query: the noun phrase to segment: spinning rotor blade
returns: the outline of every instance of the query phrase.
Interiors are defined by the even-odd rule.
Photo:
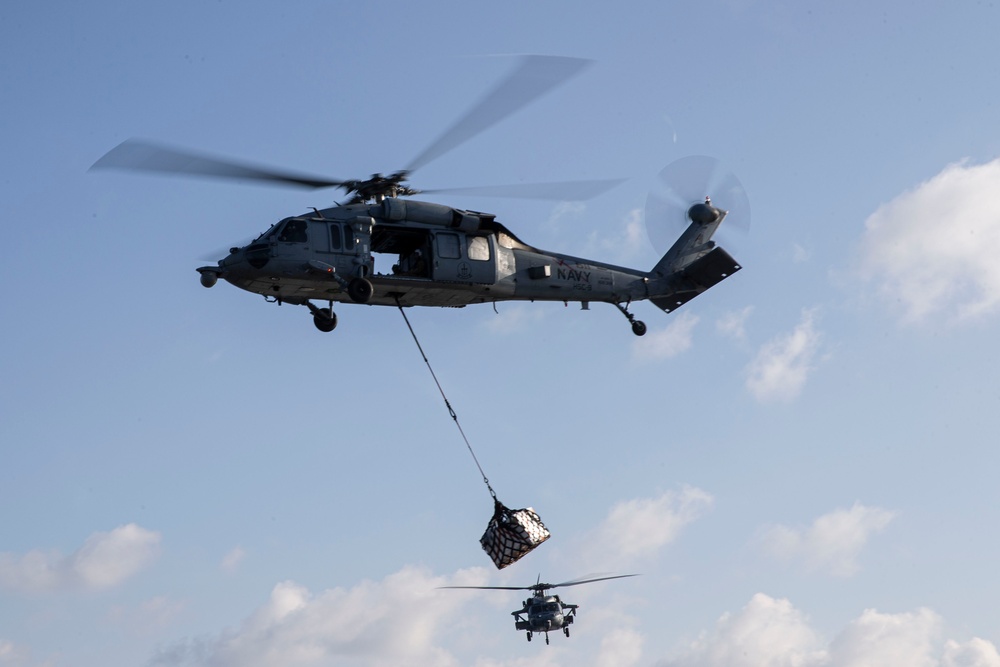
[[[678,236],[690,223],[687,212],[692,205],[705,202],[705,198],[709,197],[713,206],[728,212],[722,228],[748,230],[750,219],[750,206],[747,194],[741,183],[734,173],[726,169],[718,159],[706,156],[689,156],[674,161],[659,173],[654,187],[647,197],[645,216],[647,234],[656,251],[663,253],[671,246]]]
[[[478,196],[509,198],[534,199],[557,201],[582,201],[598,196],[622,183],[626,179],[612,179],[608,180],[575,181],[561,182],[513,184],[509,185],[430,189],[421,189],[420,193],[431,193],[462,194]]]
[[[536,583],[535,585],[520,587],[498,586],[444,586],[438,588],[455,589],[503,590],[546,590],[558,587],[564,587],[607,580],[639,576],[638,574],[627,574],[584,579],[573,580],[556,584],[550,584]]]
[[[344,181],[279,170],[180,150],[133,139],[129,139],[118,145],[93,164],[90,169],[117,169],[212,177],[239,180],[254,180],[315,189],[345,185]]]
[[[466,589],[489,590],[530,590],[535,587],[509,587],[493,586],[495,587],[487,586],[443,586],[437,588],[442,589]]]
[[[502,120],[567,81],[590,64],[589,60],[566,57],[530,55],[522,57],[520,66],[413,160],[405,171],[410,172],[425,165]]]
[[[638,574],[627,574],[625,575],[621,575],[607,576],[587,579],[573,580],[552,585],[545,585],[549,588],[565,587],[594,582],[615,579],[639,576]]]

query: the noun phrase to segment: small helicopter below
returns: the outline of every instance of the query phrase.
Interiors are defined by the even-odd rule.
[[[442,189],[421,191],[406,185],[411,173],[528,104],[579,72],[589,61],[563,57],[525,56],[520,66],[405,168],[388,175],[374,174],[366,179],[342,180],[289,172],[130,139],[108,152],[91,167],[221,178],[318,189],[336,187],[348,193],[343,204],[282,219],[245,246],[235,246],[215,264],[198,267],[201,284],[208,289],[221,279],[273,303],[306,306],[318,330],[330,333],[337,325],[334,302],[391,306],[460,307],[513,300],[579,302],[585,311],[591,302],[611,303],[627,318],[635,335],[643,336],[648,328],[628,310],[632,302],[647,300],[668,313],[735,273],[742,267],[711,238],[729,212],[719,206],[749,207],[738,180],[717,193],[697,192],[697,187],[671,191],[669,197],[647,201],[647,213],[677,217],[686,228],[651,270],[633,269],[538,249],[522,241],[492,213],[464,210],[437,203],[407,199],[416,194],[449,192],[485,196],[520,197],[569,201],[591,198],[619,184],[620,180],[586,181]],[[719,194],[720,206],[713,204],[709,195]]]
[[[447,586],[441,588],[458,589],[502,590],[532,590],[532,596],[524,601],[521,609],[511,612],[515,619],[515,630],[526,631],[527,641],[531,641],[534,633],[545,633],[545,643],[549,644],[548,632],[562,630],[566,638],[570,636],[569,626],[574,622],[578,605],[563,602],[558,595],[547,595],[546,590],[608,580],[638,576],[637,574],[626,574],[568,581],[556,584],[541,583],[540,580],[533,585],[524,587],[485,586]]]

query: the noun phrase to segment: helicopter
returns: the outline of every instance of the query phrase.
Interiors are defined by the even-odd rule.
[[[545,592],[554,588],[571,586],[607,580],[639,576],[635,574],[628,574],[573,580],[556,584],[541,583],[539,578],[535,585],[520,587],[488,586],[447,586],[441,588],[460,589],[505,590],[532,590],[532,596],[524,600],[522,608],[511,613],[515,618],[515,630],[526,631],[527,641],[531,641],[534,634],[540,632],[545,633],[545,644],[549,644],[548,632],[562,630],[566,638],[570,636],[569,626],[574,622],[578,605],[563,602],[558,595],[549,595]]]
[[[342,180],[285,171],[134,139],[124,141],[95,162],[91,169],[116,169],[255,181],[314,189],[336,187],[347,192],[346,202],[282,219],[246,245],[234,246],[217,263],[196,268],[203,286],[211,289],[220,279],[273,303],[306,306],[318,330],[330,333],[337,325],[335,302],[390,306],[460,307],[513,300],[579,302],[585,311],[591,302],[613,304],[628,320],[635,335],[643,336],[648,328],[628,310],[633,302],[647,300],[668,313],[737,272],[742,267],[711,238],[729,212],[711,202],[710,193],[667,187],[668,195],[647,200],[647,213],[680,218],[685,229],[651,270],[634,269],[539,249],[526,243],[492,214],[411,198],[420,193],[448,193],[570,201],[591,198],[619,184],[621,180],[560,182],[419,191],[407,184],[413,172],[555,88],[582,70],[591,61],[555,56],[523,56],[520,65],[405,168],[388,175],[375,174],[365,179]],[[743,187],[733,180],[720,194],[748,208]]]

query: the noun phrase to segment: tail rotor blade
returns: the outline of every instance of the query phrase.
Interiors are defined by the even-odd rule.
[[[716,158],[697,155],[682,158],[671,163],[658,174],[653,188],[647,198],[645,213],[646,229],[650,240],[656,250],[663,253],[671,246],[681,232],[689,226],[688,210],[692,205],[705,202],[706,198],[710,198],[713,206],[728,212],[723,228],[729,229],[736,228],[746,232],[749,228],[750,214],[749,198],[739,179]]]

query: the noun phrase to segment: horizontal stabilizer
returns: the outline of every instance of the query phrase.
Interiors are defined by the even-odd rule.
[[[675,287],[674,291],[666,296],[652,298],[651,300],[656,306],[669,313],[741,269],[740,265],[722,247],[716,247],[707,253],[689,264],[672,276]]]

